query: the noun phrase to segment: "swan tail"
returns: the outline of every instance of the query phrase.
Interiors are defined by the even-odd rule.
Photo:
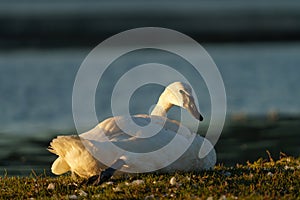
[[[65,157],[65,156],[69,149],[71,149],[74,147],[79,146],[79,147],[83,146],[81,140],[78,135],[73,135],[71,136],[58,136],[57,138],[53,139],[48,148],[48,151],[61,157]]]
[[[70,155],[74,150],[77,147],[81,148],[83,146],[81,142],[81,140],[78,135],[73,135],[71,136],[58,136],[57,138],[53,139],[48,148],[48,151],[59,156],[53,163],[51,169],[51,170],[54,174],[59,175],[63,174],[69,171],[71,171],[71,167],[69,163],[68,165],[68,160]]]
[[[92,154],[91,154],[86,146],[91,147],[92,149],[92,144],[87,140],[83,139],[77,135],[72,135],[70,136],[59,136],[52,140],[48,149],[51,153],[58,155],[58,157],[54,162],[51,169],[53,173],[59,175],[69,171],[76,174],[80,177],[87,178],[96,174],[102,171],[98,160],[94,158]]]
[[[52,173],[57,174],[55,175],[60,175],[65,173],[71,170],[70,166],[68,164],[63,158],[59,157],[54,161],[54,163],[52,165],[51,169]]]

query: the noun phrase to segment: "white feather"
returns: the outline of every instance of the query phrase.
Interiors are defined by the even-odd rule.
[[[147,169],[159,169],[160,172],[172,172],[177,170],[184,171],[197,171],[212,168],[216,162],[216,154],[211,143],[200,136],[192,133],[178,122],[164,117],[166,112],[174,105],[183,105],[181,95],[187,94],[188,98],[184,96],[186,106],[195,109],[190,112],[196,117],[200,115],[194,103],[191,92],[191,88],[185,84],[176,81],[165,89],[151,115],[138,115],[127,117],[123,116],[108,118],[89,131],[75,136],[59,136],[50,143],[49,151],[59,156],[52,166],[52,173],[59,175],[71,171],[82,177],[87,178],[97,174],[102,170],[114,164],[118,159],[122,159],[125,164],[119,168],[120,171],[143,172]],[[175,155],[182,153],[182,146],[190,146],[175,162],[171,161],[166,151],[159,154],[153,154],[152,158],[146,157],[137,157],[133,152],[139,153],[152,151],[163,147],[169,143],[176,135],[177,138],[171,152]],[[148,129],[134,129],[133,121],[143,127],[151,121],[153,127],[149,130],[160,129],[159,133],[152,135],[152,131],[145,131]],[[199,151],[205,140],[205,148],[213,149],[203,158],[199,158]],[[116,150],[113,145],[118,146],[122,151]],[[105,158],[106,163],[100,162]],[[124,128],[129,134],[124,133]],[[166,163],[172,163],[167,166]],[[169,154],[171,149],[168,149]]]

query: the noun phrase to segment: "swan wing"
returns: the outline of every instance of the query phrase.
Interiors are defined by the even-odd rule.
[[[159,169],[163,164],[162,160],[168,160],[168,158],[163,159],[164,155],[156,155],[160,157],[152,157],[144,160],[140,157],[137,161],[134,156],[129,156],[135,154],[153,152],[161,149],[169,144],[176,135],[177,139],[176,148],[172,147],[173,148],[172,152],[175,153],[181,149],[177,147],[185,146],[191,143],[194,136],[186,127],[182,126],[178,122],[170,120],[166,118],[157,116],[141,115],[136,115],[129,118],[125,116],[109,118],[99,124],[91,130],[80,135],[80,137],[89,142],[86,147],[91,154],[98,160],[106,166],[110,166],[117,160],[123,157],[124,162],[128,164],[128,167],[132,168],[139,169],[147,163],[150,165],[156,164]],[[151,129],[144,128],[151,122],[153,123]],[[142,136],[147,136],[148,133],[150,137],[139,137]],[[152,130],[158,131],[153,133]],[[148,130],[150,132],[145,134]]]
[[[100,123],[92,129],[84,133],[80,134],[80,137],[90,140],[94,140],[99,142],[103,141],[109,141],[113,142],[118,141],[123,141],[134,140],[138,138],[148,138],[155,135],[156,133],[167,134],[167,137],[174,137],[175,134],[179,134],[188,139],[193,135],[189,130],[189,129],[182,125],[177,121],[173,120],[163,117],[159,116],[139,115],[129,116],[131,117],[120,116],[109,118]],[[151,121],[152,126],[150,129],[146,127]],[[159,137],[163,137],[163,135],[159,135]]]

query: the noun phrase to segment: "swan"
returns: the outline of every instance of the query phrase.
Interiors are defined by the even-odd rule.
[[[181,82],[174,82],[166,87],[160,96],[156,105],[150,115],[142,114],[127,117],[123,116],[112,117],[105,120],[92,129],[84,133],[78,135],[58,136],[52,140],[48,149],[52,153],[59,156],[53,163],[51,169],[53,174],[60,175],[70,171],[81,177],[88,179],[88,182],[96,185],[108,180],[113,175],[124,172],[149,172],[153,171],[162,172],[187,171],[198,171],[213,168],[216,162],[216,153],[209,141],[197,134],[191,132],[184,126],[177,121],[166,118],[166,114],[172,106],[179,106],[187,110],[197,120],[202,121],[203,117],[198,110],[195,104],[191,88],[188,84]],[[137,157],[135,155],[160,149],[170,143],[177,136],[175,144],[171,148],[171,153],[175,154],[180,152],[182,146],[188,146],[182,154],[174,160],[170,161],[171,154],[165,155],[163,151],[158,154],[154,154],[150,157],[144,156]],[[199,150],[204,141],[211,151],[205,157],[200,159],[199,155]],[[153,127],[149,130],[159,129],[158,133],[155,135],[143,128],[147,126],[150,122]],[[111,145],[114,144],[124,151],[119,151]],[[140,129],[136,128],[132,123],[140,125]],[[104,157],[106,163],[102,162]],[[136,152],[136,154],[130,152]]]

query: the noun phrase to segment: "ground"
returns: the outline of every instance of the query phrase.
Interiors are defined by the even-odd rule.
[[[299,193],[300,189],[300,158],[289,157],[282,154],[280,160],[274,161],[270,155],[268,160],[259,159],[255,162],[242,165],[237,164],[235,167],[217,166],[211,170],[198,173],[194,172],[185,173],[179,172],[171,174],[141,174],[133,176],[126,176],[115,178],[111,181],[98,186],[88,186],[84,184],[84,180],[79,179],[75,180],[69,175],[54,177],[50,177],[43,175],[38,175],[33,172],[29,177],[9,177],[7,174],[0,178],[0,199],[100,199],[203,199],[207,200],[220,199],[300,199]]]

